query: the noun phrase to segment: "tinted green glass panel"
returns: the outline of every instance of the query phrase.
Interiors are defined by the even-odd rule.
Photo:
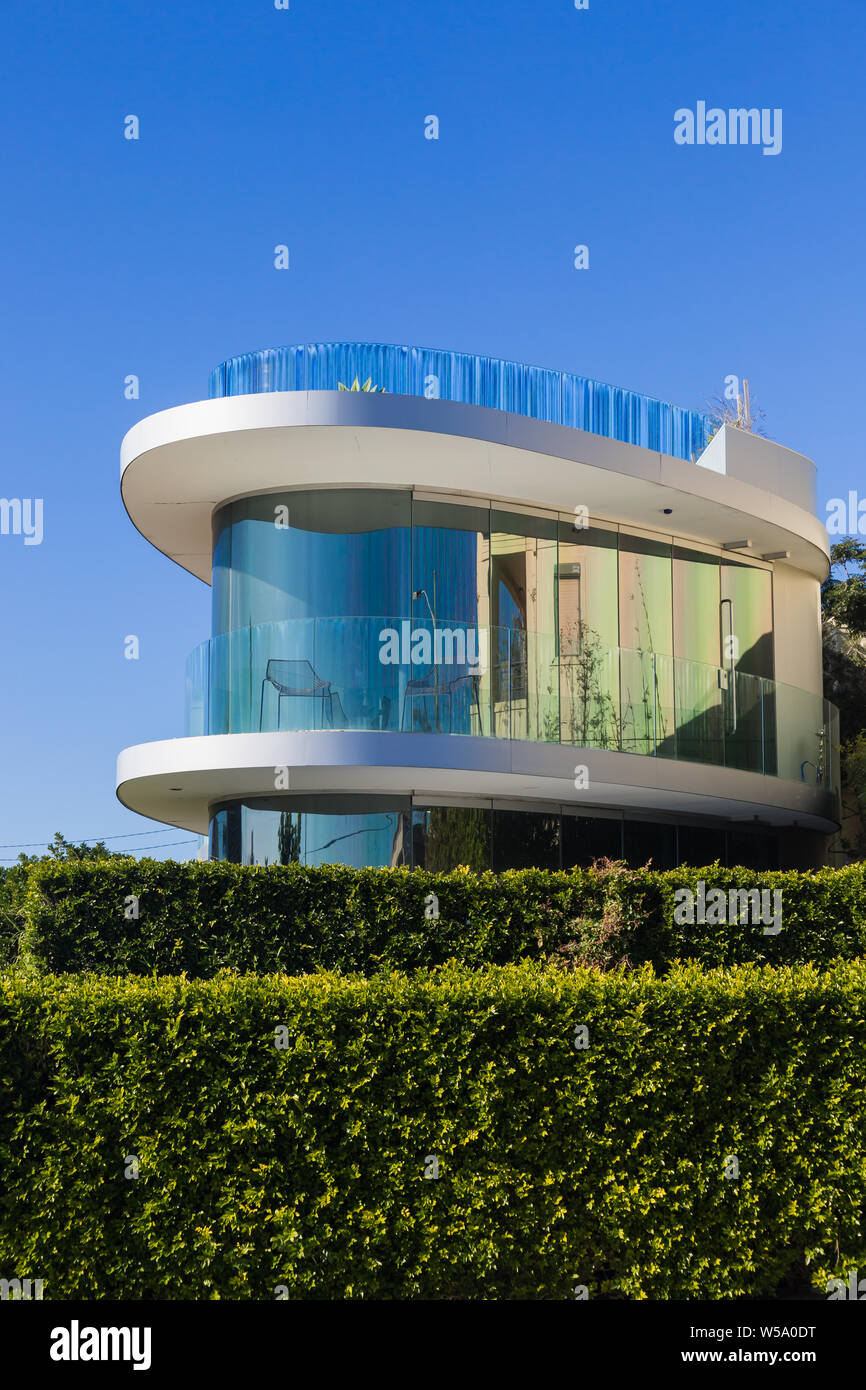
[[[673,654],[671,547],[667,544],[623,534],[619,538],[620,646],[639,651]]]
[[[734,653],[737,669],[746,674],[772,679],[774,674],[772,607],[772,577],[769,571],[725,561],[721,568],[721,597],[732,604],[732,627],[735,640]]]
[[[620,642],[623,649],[621,661],[621,717],[623,750],[644,754],[654,752],[659,744],[665,744],[675,736],[673,674],[670,664],[655,662],[653,654],[671,655],[673,649],[671,548],[668,544],[620,534],[619,557]]]
[[[675,671],[675,699],[677,756],[693,760],[717,763],[723,759],[722,696],[718,673],[721,662],[720,615],[720,560],[676,545],[673,550],[673,608],[675,653],[679,659]]]
[[[716,666],[720,665],[720,629],[719,616],[720,588],[720,562],[718,557],[708,556],[692,550],[674,546],[673,551],[673,604],[674,652],[677,657],[689,661]]]
[[[612,748],[618,747],[619,676],[618,641],[618,561],[616,533],[593,528],[575,530],[569,523],[558,524],[557,597],[557,628],[560,650],[560,739],[579,745]]]
[[[575,530],[569,523],[560,523],[558,527],[557,590],[557,623],[563,656],[576,653],[581,642],[595,642],[608,647],[618,647],[619,641],[617,534],[596,528]]]

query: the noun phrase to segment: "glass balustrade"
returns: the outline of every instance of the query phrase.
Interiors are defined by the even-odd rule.
[[[838,789],[839,711],[821,697],[770,680],[650,652],[586,642],[564,655],[556,636],[503,627],[484,628],[447,621],[349,617],[283,621],[247,627],[216,636],[193,651],[186,670],[186,735],[319,730],[402,731],[552,742],[726,766]]]

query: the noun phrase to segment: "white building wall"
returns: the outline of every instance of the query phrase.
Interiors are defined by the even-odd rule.
[[[814,577],[783,563],[776,563],[774,573],[775,675],[776,681],[816,694],[822,694],[820,585]]]

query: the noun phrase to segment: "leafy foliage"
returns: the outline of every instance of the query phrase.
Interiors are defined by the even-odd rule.
[[[839,708],[843,810],[849,818],[836,847],[848,856],[860,860],[866,858],[866,829],[863,824],[866,805],[866,545],[851,537],[831,546],[831,571],[821,590],[823,621],[823,673],[824,695]]]
[[[866,939],[866,865],[809,871],[760,872],[714,866],[657,872],[600,861],[596,868],[561,872],[526,870],[490,873],[299,866],[246,867],[227,863],[113,859],[100,862],[42,862],[29,868],[24,926],[18,946],[21,964],[35,971],[158,974],[209,978],[225,967],[244,972],[303,974],[325,969],[370,974],[383,969],[416,970],[457,958],[472,966],[563,956],[602,968],[648,963],[662,973],[677,959],[692,959],[706,965],[824,963],[862,956]],[[696,890],[701,878],[708,888],[781,890],[783,923],[778,934],[765,934],[759,924],[732,922],[679,925],[674,921],[677,888]]]
[[[92,844],[84,842],[76,844],[67,840],[60,832],[56,832],[46,854],[41,856],[19,853],[17,863],[8,867],[0,867],[0,966],[16,958],[19,939],[26,923],[25,908],[30,869],[36,865],[61,861],[103,860],[126,857],[110,851],[103,840]]]
[[[43,1278],[47,1298],[569,1298],[583,1284],[591,1297],[728,1299],[769,1295],[792,1266],[807,1259],[816,1282],[866,1261],[866,966],[844,962],[821,974],[811,967],[704,972],[691,965],[660,979],[648,971],[562,973],[531,964],[471,971],[454,964],[414,975],[241,977],[225,973],[213,980],[0,976],[0,1170],[0,1267]],[[124,1177],[130,1155],[140,1163],[136,1180]],[[733,1155],[740,1177],[725,1179]]]
[[[822,586],[822,609],[825,616],[857,637],[866,636],[866,545],[850,537],[831,546],[831,574]]]
[[[341,382],[338,382],[338,390],[349,391],[356,391],[376,393],[385,393],[385,388],[372,384],[372,379],[370,376],[362,385],[359,380],[357,375],[350,387]]]

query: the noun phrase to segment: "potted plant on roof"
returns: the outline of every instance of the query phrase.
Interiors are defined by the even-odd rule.
[[[338,382],[338,389],[348,391],[378,392],[385,393],[385,388],[372,384],[371,376],[363,385],[359,384],[359,379],[357,374],[350,388],[341,382]]]

